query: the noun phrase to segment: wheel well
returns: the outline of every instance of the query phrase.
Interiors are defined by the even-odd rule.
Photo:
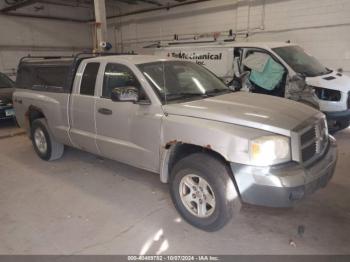
[[[27,114],[28,120],[31,127],[33,121],[40,118],[45,118],[45,115],[42,113],[41,109],[38,108],[33,106],[30,106],[28,111]]]
[[[205,147],[200,146],[191,144],[182,143],[178,143],[172,146],[167,150],[171,150],[168,163],[168,170],[167,170],[170,177],[170,175],[172,170],[176,163],[182,159],[192,154],[197,153],[203,153],[208,154],[217,159],[228,167],[229,167],[227,160],[221,155],[215,151],[211,149],[209,145]],[[227,169],[231,172],[230,168]]]
[[[168,183],[171,175],[171,172],[176,163],[182,159],[194,153],[204,153],[209,155],[220,161],[224,165],[226,166],[228,174],[229,174],[233,182],[237,192],[240,197],[240,192],[233,173],[228,161],[220,154],[212,149],[209,145],[204,147],[196,145],[183,143],[178,143],[174,144],[165,146],[167,150],[171,150],[167,165],[167,170],[166,168],[165,174],[161,174],[161,181],[164,183]]]

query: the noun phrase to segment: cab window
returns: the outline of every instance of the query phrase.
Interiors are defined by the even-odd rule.
[[[85,95],[93,96],[94,95],[96,80],[99,69],[100,63],[92,62],[93,63],[88,63],[85,68],[82,78],[80,90],[80,94]]]
[[[139,100],[148,100],[146,95],[140,83],[134,74],[131,69],[124,65],[120,64],[111,63],[106,65],[104,76],[102,94],[102,98],[111,98],[111,93],[114,88],[129,87],[136,87],[139,91]]]

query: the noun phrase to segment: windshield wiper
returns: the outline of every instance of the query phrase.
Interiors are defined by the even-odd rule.
[[[171,100],[180,99],[187,99],[195,97],[199,97],[204,98],[211,97],[222,93],[224,92],[226,93],[233,92],[229,89],[213,89],[208,92],[202,93],[187,93],[183,92],[167,94],[165,96],[166,98]]]
[[[220,89],[216,88],[216,89],[211,90],[205,93],[205,95],[210,96],[211,96],[223,93],[228,93],[233,91],[227,88],[228,89]]]
[[[177,93],[173,93],[164,95],[167,97],[184,97],[188,98],[186,97],[202,96],[208,96],[204,93],[190,93],[181,92]]]

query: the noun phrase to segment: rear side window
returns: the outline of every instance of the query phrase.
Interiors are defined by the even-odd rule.
[[[51,90],[62,91],[64,90],[66,78],[69,71],[69,66],[64,65],[60,66],[42,66],[36,65],[38,66],[21,66],[18,73],[17,80],[17,87],[22,88],[40,90],[46,90],[50,89]]]
[[[36,86],[44,86],[56,88],[61,88],[65,85],[65,81],[68,69],[68,67],[62,67],[40,67],[36,68],[35,76],[33,85]]]
[[[82,78],[80,90],[80,94],[93,96],[94,94],[96,81],[97,75],[99,69],[100,63],[88,63],[85,68]]]

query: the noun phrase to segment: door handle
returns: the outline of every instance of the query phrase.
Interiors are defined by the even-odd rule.
[[[109,115],[113,114],[112,113],[112,110],[105,108],[99,108],[98,111],[100,114]]]
[[[20,104],[22,104],[22,100],[20,99],[15,99],[14,101]]]

